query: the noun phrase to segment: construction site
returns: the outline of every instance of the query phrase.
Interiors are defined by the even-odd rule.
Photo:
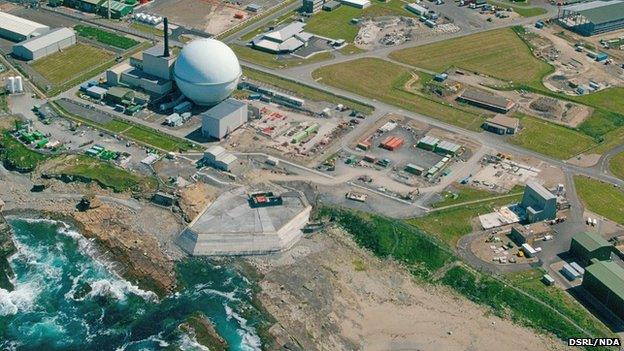
[[[437,25],[432,28],[416,18],[408,17],[377,17],[362,21],[357,35],[353,43],[358,47],[368,50],[381,47],[399,45],[408,41],[412,41],[429,38],[439,35],[458,32],[460,28],[454,24],[445,20],[439,21]]]

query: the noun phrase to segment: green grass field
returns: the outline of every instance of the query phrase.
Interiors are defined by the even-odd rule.
[[[514,187],[508,194],[503,194],[475,188],[454,183],[452,189],[442,192],[442,199],[432,204],[432,208],[439,208],[454,205],[458,205],[463,203],[477,201],[502,196],[522,193],[523,188],[519,186]]]
[[[352,55],[365,52],[366,50],[360,48],[351,43],[349,44],[348,44],[344,47],[338,50],[343,54],[346,55]]]
[[[31,150],[10,135],[9,131],[0,131],[0,158],[10,168],[15,168],[21,171],[31,171],[39,164],[47,159],[48,157],[35,151]]]
[[[230,46],[234,52],[235,52],[239,59],[263,66],[270,68],[278,68],[282,69],[327,60],[333,58],[333,54],[330,52],[321,52],[312,56],[308,59],[290,58],[278,58],[277,55],[254,49],[250,47],[235,44]]]
[[[620,224],[624,224],[624,192],[621,188],[617,188],[610,184],[606,183],[590,178],[582,176],[575,176],[574,181],[576,189],[582,201],[587,208],[589,210],[607,218]]]
[[[63,164],[52,169],[51,172],[56,175],[72,176],[96,182],[103,188],[109,188],[116,192],[132,191],[151,192],[155,191],[157,187],[157,183],[156,179],[149,177],[142,177],[125,170],[117,167],[110,163],[106,162],[84,155],[65,157]]]
[[[596,145],[594,139],[586,135],[575,130],[551,123],[537,118],[519,114],[514,116],[521,118],[521,122],[522,130],[517,134],[508,140],[513,144],[518,145],[530,150],[559,159],[568,159]]]
[[[538,80],[541,82],[541,78],[553,70],[550,65],[534,57],[527,46],[512,29],[500,29],[447,40],[422,46],[395,51],[390,54],[391,58],[410,65],[437,71],[443,71],[451,67],[456,67],[485,74],[505,80],[528,83]]]
[[[79,43],[60,52],[55,53],[35,61],[31,66],[35,70],[53,85],[60,85],[96,67],[105,63],[114,57],[110,52],[88,45]]]
[[[411,111],[429,116],[467,129],[478,130],[485,119],[484,115],[479,114],[468,108],[458,108],[451,106],[447,102],[423,94],[419,94],[405,90],[405,85],[411,77],[409,69],[399,65],[379,59],[371,58],[364,58],[323,67],[316,70],[312,73],[313,77],[321,83],[343,89],[367,97],[380,100]]]
[[[326,101],[335,104],[341,104],[365,114],[370,115],[374,109],[370,106],[348,99],[327,93],[323,91],[276,76],[270,74],[247,68],[243,68],[243,74],[247,77],[251,79],[288,90],[296,94],[318,101]]]
[[[139,44],[139,42],[133,39],[107,31],[94,27],[90,26],[80,25],[75,25],[74,28],[78,35],[100,42],[104,44],[123,49],[128,49]]]
[[[425,216],[407,220],[408,223],[439,239],[445,243],[451,248],[455,248],[458,240],[463,236],[472,232],[471,220],[477,216],[491,212],[495,208],[509,204],[516,203],[520,200],[521,195],[514,196],[472,204],[443,209],[429,213]]]
[[[622,152],[616,155],[610,160],[609,165],[610,170],[613,174],[621,179],[624,179],[624,152]]]
[[[164,36],[163,30],[153,27],[153,26],[137,22],[133,22],[130,24],[130,28],[137,30],[144,33],[151,34],[158,36]]]
[[[406,3],[399,0],[391,0],[384,2],[377,0],[372,0],[370,6],[363,10],[344,5],[330,12],[324,11],[316,14],[310,18],[305,27],[306,31],[322,36],[334,39],[343,39],[349,42],[353,42],[360,28],[350,21],[355,18],[385,16],[403,16],[412,17],[415,15],[405,9]]]

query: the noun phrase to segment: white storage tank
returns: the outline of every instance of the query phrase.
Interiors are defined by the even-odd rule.
[[[9,92],[10,93],[14,93],[15,91],[15,78],[13,77],[9,77],[7,80],[6,88]]]
[[[16,76],[15,79],[15,92],[23,92],[23,81],[21,76]]]

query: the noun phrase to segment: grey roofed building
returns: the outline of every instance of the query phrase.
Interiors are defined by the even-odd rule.
[[[557,199],[555,195],[538,183],[532,180],[527,182],[521,204],[520,205],[526,212],[527,220],[532,223],[544,220],[554,219],[556,217],[557,205]]]
[[[229,98],[201,114],[202,124],[202,134],[206,137],[221,139],[243,125],[248,120],[247,104],[232,98]]]
[[[260,50],[276,53],[290,53],[298,49],[303,46],[307,45],[307,42],[314,36],[311,34],[303,31],[305,24],[301,22],[293,22],[269,32],[261,34],[254,38],[251,42],[251,46]]]
[[[519,120],[518,118],[503,116],[505,115],[496,115],[495,117],[489,118],[486,121],[483,126],[483,128],[489,131],[499,134],[515,134],[519,127]]]
[[[20,17],[0,11],[0,36],[13,41],[21,41],[46,33],[51,29],[48,26]]]
[[[485,91],[477,89],[471,88],[467,88],[458,98],[459,101],[465,102],[473,105],[491,110],[502,113],[506,113],[514,106],[514,102],[504,97],[495,95]]]
[[[557,18],[560,24],[567,28],[585,36],[589,36],[616,30],[624,28],[624,1],[620,0],[609,0],[605,1],[593,1],[562,7]]]
[[[76,43],[76,34],[71,28],[56,28],[44,34],[34,37],[13,45],[12,51],[14,55],[27,60],[36,60],[59,51],[63,49],[71,46]]]

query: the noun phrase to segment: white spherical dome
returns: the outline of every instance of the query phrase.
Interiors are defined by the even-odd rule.
[[[174,75],[177,86],[185,96],[197,104],[202,105],[214,105],[227,98],[237,86],[238,80],[241,75],[241,69],[237,58],[233,51],[225,44],[215,39],[197,39],[184,46],[175,62]]]

